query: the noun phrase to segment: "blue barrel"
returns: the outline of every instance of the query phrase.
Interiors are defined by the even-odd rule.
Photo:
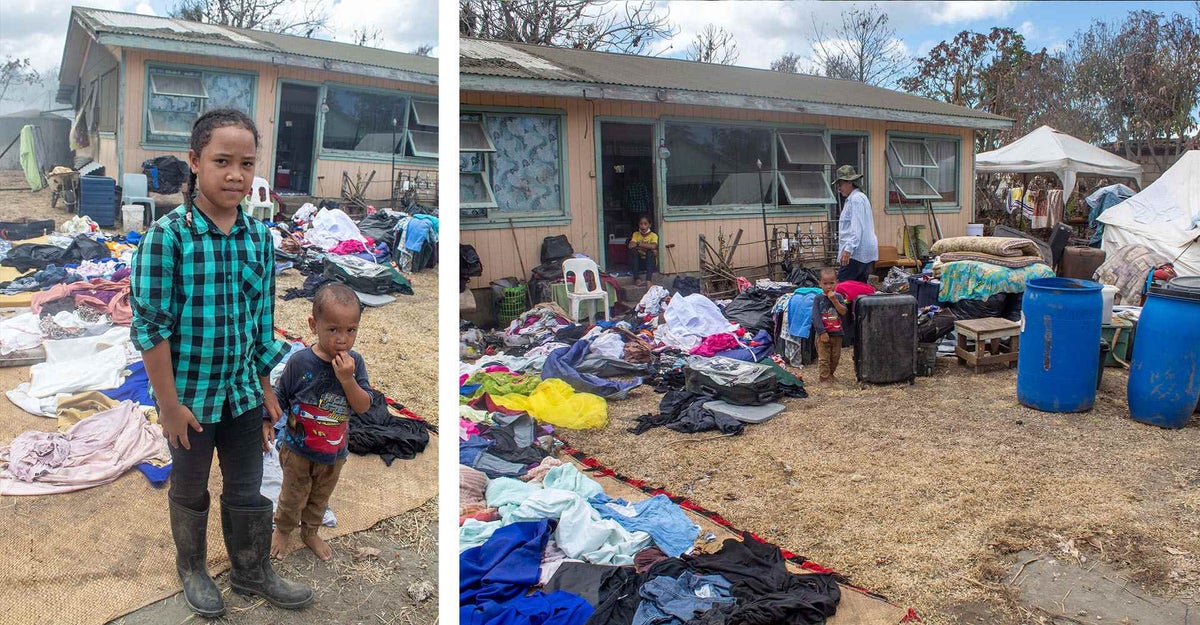
[[[1022,302],[1022,325],[1018,355],[1017,397],[1021,404],[1041,411],[1065,413],[1087,411],[1093,407],[1097,388],[1097,363],[1102,327],[1102,285],[1092,281],[1064,278],[1042,278],[1028,281]]]
[[[1131,416],[1138,421],[1165,428],[1183,428],[1200,401],[1200,322],[1200,287],[1191,285],[1199,279],[1176,278],[1162,288],[1151,288],[1139,319],[1137,335],[1127,390]]]

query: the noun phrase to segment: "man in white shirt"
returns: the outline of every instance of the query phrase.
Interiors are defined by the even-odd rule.
[[[839,268],[837,277],[839,282],[850,281],[867,282],[878,259],[878,244],[873,225],[873,215],[869,200],[859,187],[862,175],[855,172],[851,165],[844,165],[838,168],[835,183],[840,194],[845,200],[839,223]]]

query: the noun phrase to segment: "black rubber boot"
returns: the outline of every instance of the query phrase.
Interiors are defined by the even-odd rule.
[[[282,578],[274,572],[270,558],[273,510],[271,501],[262,497],[258,506],[234,506],[227,504],[222,496],[222,529],[231,564],[230,580],[232,589],[242,595],[258,595],[277,607],[288,609],[298,609],[306,607],[314,601],[313,589],[300,583]]]
[[[190,509],[171,501],[169,506],[171,529],[176,548],[177,571],[182,584],[184,597],[189,607],[200,616],[208,618],[219,617],[225,613],[224,597],[207,571],[207,525],[209,509],[209,500],[206,494],[203,510],[198,511]]]

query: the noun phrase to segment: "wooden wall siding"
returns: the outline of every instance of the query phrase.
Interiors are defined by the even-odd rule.
[[[587,101],[583,99],[502,94],[465,91],[460,94],[462,106],[539,108],[565,111],[569,190],[570,223],[564,226],[531,227],[500,225],[491,229],[461,231],[462,243],[474,245],[484,264],[484,275],[472,281],[477,287],[499,278],[522,275],[527,278],[530,269],[536,266],[543,237],[565,232],[576,250],[598,259],[599,247],[594,117],[658,118],[685,117],[818,125],[833,130],[868,132],[869,136],[869,190],[875,217],[875,229],[881,245],[897,245],[903,222],[901,215],[885,215],[886,165],[885,145],[887,132],[910,132],[957,136],[961,138],[960,193],[963,205],[959,212],[936,214],[945,236],[964,235],[973,214],[973,130],[965,128],[776,112],[620,101]],[[672,251],[661,250],[660,267],[667,273],[698,271],[698,235],[705,234],[714,245],[719,230],[730,236],[739,228],[746,230],[742,240],[761,241],[762,235],[761,216],[756,208],[743,219],[722,218],[707,220],[665,221],[658,227],[662,244],[675,243]],[[744,266],[764,264],[765,256],[762,244],[739,250],[733,264]],[[908,215],[911,224],[926,224],[928,218]]]
[[[172,154],[182,159],[186,158],[187,150],[146,149],[142,145],[145,121],[144,106],[146,62],[170,63],[257,72],[257,93],[254,118],[261,136],[260,160],[262,176],[273,183],[273,176],[266,170],[271,166],[276,108],[276,91],[280,78],[314,83],[331,82],[368,86],[436,96],[437,86],[411,84],[383,79],[286,66],[189,56],[180,54],[151,52],[129,49],[126,53],[126,75],[125,108],[120,122],[122,130],[121,136],[124,150],[123,171],[141,171],[141,162],[165,154]],[[316,190],[324,196],[339,196],[341,171],[357,168],[377,169],[376,179],[369,190],[381,198],[388,197],[391,162],[352,161],[332,161],[318,158],[317,175],[326,177]]]
[[[93,158],[99,163],[104,164],[108,167],[112,167],[117,161],[117,139],[113,135],[103,136],[92,135],[95,137],[95,150]],[[120,178],[118,172],[109,172],[106,168],[106,174],[114,178],[120,183]]]

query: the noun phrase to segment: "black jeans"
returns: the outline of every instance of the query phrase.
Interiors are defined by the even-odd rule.
[[[172,464],[168,497],[174,502],[192,510],[201,510],[205,504],[214,449],[217,453],[223,480],[223,497],[229,504],[237,506],[256,506],[261,502],[260,493],[263,469],[262,435],[263,407],[257,407],[235,417],[230,412],[230,407],[226,403],[219,422],[201,424],[204,432],[188,431],[189,449],[171,447]]]
[[[643,270],[645,273],[645,281],[650,281],[657,265],[656,252],[647,250],[643,258],[638,250],[633,250],[631,256],[631,260],[633,271],[633,276],[636,281]]]
[[[850,281],[854,281],[866,283],[874,269],[875,263],[871,262],[865,263],[850,259],[847,265],[840,267],[837,272],[837,278],[839,282]]]

